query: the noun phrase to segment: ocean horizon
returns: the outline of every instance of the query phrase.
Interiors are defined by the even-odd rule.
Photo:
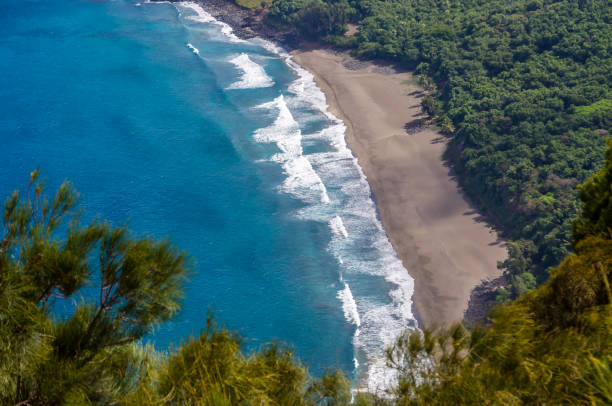
[[[5,196],[28,185],[28,173],[39,166],[50,192],[67,178],[77,187],[88,220],[99,218],[127,225],[137,234],[167,239],[190,255],[193,270],[187,283],[181,312],[145,338],[159,349],[172,349],[205,327],[207,313],[214,312],[217,322],[244,335],[251,350],[273,339],[291,344],[297,355],[317,375],[329,367],[341,368],[357,384],[378,388],[391,378],[381,353],[404,330],[418,327],[412,311],[413,280],[395,253],[380,222],[369,184],[344,139],[345,125],[328,111],[325,98],[311,74],[296,64],[283,48],[259,38],[244,40],[237,37],[228,25],[216,20],[195,2],[153,3],[122,0],[99,2],[69,0],[27,1],[7,0],[0,21],[0,76],[3,108],[0,114],[0,191]]]

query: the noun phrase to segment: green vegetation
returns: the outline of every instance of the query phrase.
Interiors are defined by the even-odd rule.
[[[287,348],[279,345],[269,345],[250,355],[243,354],[240,340],[235,334],[216,328],[210,319],[206,329],[198,338],[189,339],[175,352],[162,354],[139,344],[139,340],[156,324],[167,320],[178,310],[182,284],[188,269],[185,255],[168,243],[132,237],[127,229],[98,222],[83,226],[75,213],[77,194],[68,183],[63,184],[50,202],[45,198],[38,174],[34,172],[25,198],[16,191],[5,203],[0,231],[0,404],[5,405],[191,405],[232,405],[241,404],[286,405],[346,404],[349,398],[348,386],[341,374],[333,371],[319,379],[312,379]],[[54,312],[58,300],[73,307],[71,312],[61,316]]]
[[[389,366],[399,371],[399,382],[386,399],[363,393],[355,402],[360,405],[433,405],[612,404],[612,141],[607,152],[607,162],[601,171],[590,177],[603,163],[600,155],[612,124],[611,69],[611,18],[609,1],[491,0],[391,0],[274,0],[268,18],[275,24],[292,26],[303,35],[350,47],[360,56],[393,59],[413,69],[433,96],[422,99],[424,108],[452,138],[448,152],[467,190],[496,218],[512,241],[508,243],[509,258],[502,264],[512,288],[501,295],[520,298],[495,310],[490,328],[469,332],[459,325],[445,332],[404,335],[387,352]],[[0,227],[0,405],[345,405],[351,400],[347,380],[336,370],[314,379],[286,346],[273,343],[246,354],[237,335],[216,326],[210,317],[200,337],[192,337],[176,349],[163,354],[139,342],[153,327],[176,314],[189,266],[185,255],[168,243],[133,237],[126,228],[95,221],[84,226],[76,213],[77,194],[69,184],[63,184],[51,200],[46,199],[36,171],[25,196],[16,192],[6,200]],[[341,37],[347,22],[360,23],[359,34],[350,38]],[[60,301],[72,311],[54,313]],[[239,0],[252,7],[252,0]]]
[[[579,187],[580,197],[583,203],[583,209],[581,215],[573,225],[574,241],[580,241],[589,235],[596,235],[602,238],[608,239],[612,239],[612,146],[611,142],[606,154],[606,163],[603,169],[592,177]]]
[[[201,405],[220,406],[245,405],[283,405],[308,406],[332,404],[337,405],[347,405],[350,400],[349,385],[340,371],[333,371],[325,375],[320,379],[314,379],[309,376],[306,368],[297,361],[290,350],[284,346],[276,344],[265,345],[259,352],[246,356],[242,351],[240,338],[227,330],[216,328],[210,318],[206,330],[197,338],[190,338],[177,352],[169,357],[162,357],[154,353],[147,354],[147,367],[141,374],[138,387],[121,400],[122,405]]]
[[[138,341],[155,324],[170,318],[178,308],[181,284],[187,271],[186,256],[167,243],[131,237],[126,229],[95,222],[84,227],[73,213],[77,195],[69,184],[63,184],[51,202],[45,199],[36,171],[24,200],[17,191],[5,202],[0,241],[0,404],[5,405],[291,405],[349,405],[351,396],[348,384],[341,372],[332,370],[319,379],[312,378],[286,346],[271,343],[252,353],[244,354],[239,336],[216,326],[209,316],[205,330],[196,338],[188,338],[178,350],[160,353]],[[495,310],[489,330],[478,328],[470,333],[461,324],[441,333],[426,332],[402,335],[387,352],[388,366],[398,371],[398,383],[382,399],[375,394],[361,393],[354,402],[358,405],[492,405],[561,404],[612,405],[612,159],[612,141],[609,142],[606,167],[579,187],[584,213],[574,223],[573,246],[575,251],[553,270],[549,281],[511,303]],[[72,312],[61,317],[53,312],[55,300],[75,299],[83,288],[92,288],[86,298],[75,303]]]
[[[355,19],[356,14],[356,10],[350,6],[346,0],[331,2],[325,2],[321,0],[296,0],[294,1],[274,1],[267,16],[269,23],[283,27],[293,27],[304,37],[311,39],[316,39],[328,36],[341,36],[346,30],[345,24]]]
[[[502,264],[511,287],[502,296],[517,297],[535,287],[534,280],[542,282],[549,278],[548,269],[558,264],[570,249],[571,225],[579,206],[575,187],[600,168],[602,152],[612,125],[611,85],[612,81],[612,17],[609,0],[517,0],[513,1],[499,0],[351,0],[274,0],[267,18],[273,23],[293,27],[303,36],[314,37],[351,49],[358,56],[393,60],[414,71],[432,95],[423,99],[424,110],[436,119],[440,128],[452,138],[446,155],[453,162],[463,186],[501,228],[505,237],[513,241],[509,246],[510,259]],[[350,38],[341,37],[347,22],[360,24],[358,34]]]
[[[271,0],[234,0],[235,3],[240,6],[244,8],[254,10],[259,8],[268,6],[271,4]]]
[[[609,143],[606,167],[582,186],[580,195],[583,202],[584,214],[575,223],[573,244],[575,253],[566,257],[559,266],[552,270],[550,280],[536,290],[526,294],[511,304],[499,308],[493,316],[493,326],[487,331],[478,329],[469,334],[461,325],[441,334],[426,333],[403,336],[388,353],[391,363],[402,372],[400,385],[394,391],[399,405],[451,405],[475,404],[498,405],[546,404],[605,405],[612,404],[612,291],[610,284],[612,277],[612,143]],[[429,365],[422,362],[425,357],[432,361]]]
[[[179,307],[180,289],[185,273],[185,256],[165,242],[130,238],[125,228],[115,228],[97,221],[82,227],[77,216],[71,214],[78,199],[70,184],[63,184],[51,201],[44,197],[42,184],[37,182],[38,172],[34,172],[25,200],[16,191],[5,203],[0,234],[0,400],[4,404],[82,404],[88,401],[107,404],[128,390],[133,383],[133,375],[139,368],[132,344],[141,337],[154,325],[171,317]],[[76,301],[71,317],[59,318],[53,316],[53,305],[57,297]],[[87,300],[78,300],[78,292],[86,287],[93,289]]]

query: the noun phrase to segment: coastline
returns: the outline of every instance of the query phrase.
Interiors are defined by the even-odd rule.
[[[245,9],[237,5],[230,0],[190,0],[187,2],[198,3],[203,9],[217,20],[230,26],[236,36],[242,39],[248,39],[258,37],[278,44],[288,51],[298,48],[298,40],[291,31],[286,31],[266,25],[263,21],[264,16],[260,10],[254,11]],[[161,2],[180,3],[185,0],[149,0],[152,2]]]
[[[505,258],[506,252],[503,243],[492,229],[486,225],[455,181],[451,170],[442,159],[447,139],[432,128],[419,126],[419,120],[424,118],[420,104],[424,91],[412,83],[412,76],[406,72],[399,72],[392,68],[354,59],[345,54],[322,49],[292,51],[295,61],[313,74],[318,85],[325,93],[331,112],[345,122],[347,143],[355,155],[371,186],[382,221],[394,249],[415,282],[413,299],[420,323],[426,327],[445,326],[462,320],[473,289],[483,281],[499,277],[501,273],[496,267],[497,261]]]
[[[195,0],[212,16],[232,27],[236,35],[242,38],[258,37],[279,44],[289,51],[296,62],[310,72],[325,95],[330,112],[345,122],[347,143],[367,178],[383,225],[397,255],[414,281],[413,312],[422,327],[445,326],[462,320],[472,293],[484,281],[498,278],[501,273],[497,268],[497,261],[505,259],[506,253],[503,243],[481,217],[460,189],[448,165],[441,159],[447,140],[433,129],[419,126],[419,120],[423,118],[420,103],[423,91],[413,83],[410,73],[397,71],[391,67],[353,59],[345,53],[340,53],[311,44],[299,43],[293,35],[265,25],[262,14],[243,9],[227,0]]]

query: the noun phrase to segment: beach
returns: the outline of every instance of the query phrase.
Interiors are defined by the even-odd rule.
[[[263,23],[261,16],[240,8],[225,0],[208,0],[201,5],[215,18],[231,26],[239,38],[259,37],[279,44],[288,49],[296,62],[312,73],[317,84],[324,93],[330,112],[342,120],[346,127],[346,141],[367,178],[375,199],[378,214],[396,254],[414,281],[413,312],[423,326],[429,327],[444,326],[463,320],[472,291],[484,281],[494,281],[482,289],[487,298],[478,293],[470,312],[469,322],[479,321],[485,313],[495,286],[499,286],[501,271],[497,269],[497,262],[507,257],[504,243],[486,222],[482,215],[463,193],[453,175],[451,165],[442,158],[448,140],[432,126],[422,126],[420,121],[428,118],[422,113],[421,100],[426,95],[409,72],[401,72],[392,67],[354,59],[347,54],[323,48],[319,45],[300,41],[289,31],[278,30]]]
[[[419,120],[424,118],[420,103],[424,93],[409,73],[396,72],[393,68],[355,60],[345,54],[322,49],[292,51],[294,60],[312,73],[318,85],[324,92],[332,113],[343,120],[346,125],[346,139],[365,174],[374,194],[381,219],[391,243],[404,266],[415,280],[414,303],[421,322],[425,327],[445,326],[462,320],[472,289],[483,281],[498,277],[501,273],[496,264],[507,256],[504,243],[489,226],[461,190],[453,176],[451,168],[442,158],[447,139],[432,127],[421,126]]]

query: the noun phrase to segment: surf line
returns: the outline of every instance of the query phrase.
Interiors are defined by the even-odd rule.
[[[303,137],[328,142],[332,147],[332,151],[309,154],[308,158],[323,184],[346,192],[342,202],[332,201],[333,208],[323,210],[319,203],[310,215],[302,211],[306,217],[313,216],[319,221],[328,221],[333,236],[329,249],[337,259],[343,271],[339,278],[344,287],[338,294],[347,321],[355,326],[353,341],[355,353],[355,369],[359,370],[359,359],[365,360],[367,369],[359,379],[364,379],[357,385],[375,390],[387,388],[398,380],[396,372],[387,368],[384,353],[385,348],[393,344],[398,336],[407,329],[418,331],[417,323],[412,311],[412,297],[414,290],[414,281],[397,256],[380,221],[375,204],[371,197],[371,189],[356,158],[346,144],[344,123],[329,111],[325,95],[317,85],[312,74],[300,66],[283,48],[265,40],[254,39],[270,52],[279,56],[298,78],[289,85],[289,92],[321,112],[329,120],[329,125],[321,131]],[[359,282],[362,275],[381,277],[392,286],[383,299]],[[373,252],[374,259],[365,257],[365,251]]]
[[[366,369],[359,386],[380,389],[394,383],[394,377],[386,367],[383,355],[384,348],[393,343],[398,335],[407,328],[416,329],[416,321],[411,313],[413,281],[397,257],[379,220],[368,183],[356,159],[346,145],[344,123],[329,112],[325,96],[315,83],[313,75],[298,65],[284,49],[268,41],[256,38],[246,41],[238,39],[228,25],[217,20],[195,3],[182,2],[183,9],[190,9],[196,14],[185,16],[189,20],[217,25],[229,42],[246,42],[259,45],[283,61],[298,77],[288,86],[288,94],[319,111],[327,118],[330,125],[317,133],[302,135],[284,96],[256,107],[276,112],[276,117],[271,125],[258,130],[253,134],[256,141],[276,144],[280,151],[270,159],[280,163],[287,177],[279,189],[306,202],[308,206],[297,214],[307,219],[328,223],[333,237],[328,248],[338,260],[342,270],[339,279],[343,288],[337,291],[346,321],[356,327],[353,339],[355,370]],[[360,275],[380,277],[393,286],[387,293],[386,301],[365,290],[359,282]],[[304,138],[327,142],[333,147],[333,151],[304,155],[302,145]],[[330,198],[326,185],[346,192],[346,202]],[[372,258],[364,258],[364,250],[369,251]],[[248,63],[244,57],[242,63]]]

